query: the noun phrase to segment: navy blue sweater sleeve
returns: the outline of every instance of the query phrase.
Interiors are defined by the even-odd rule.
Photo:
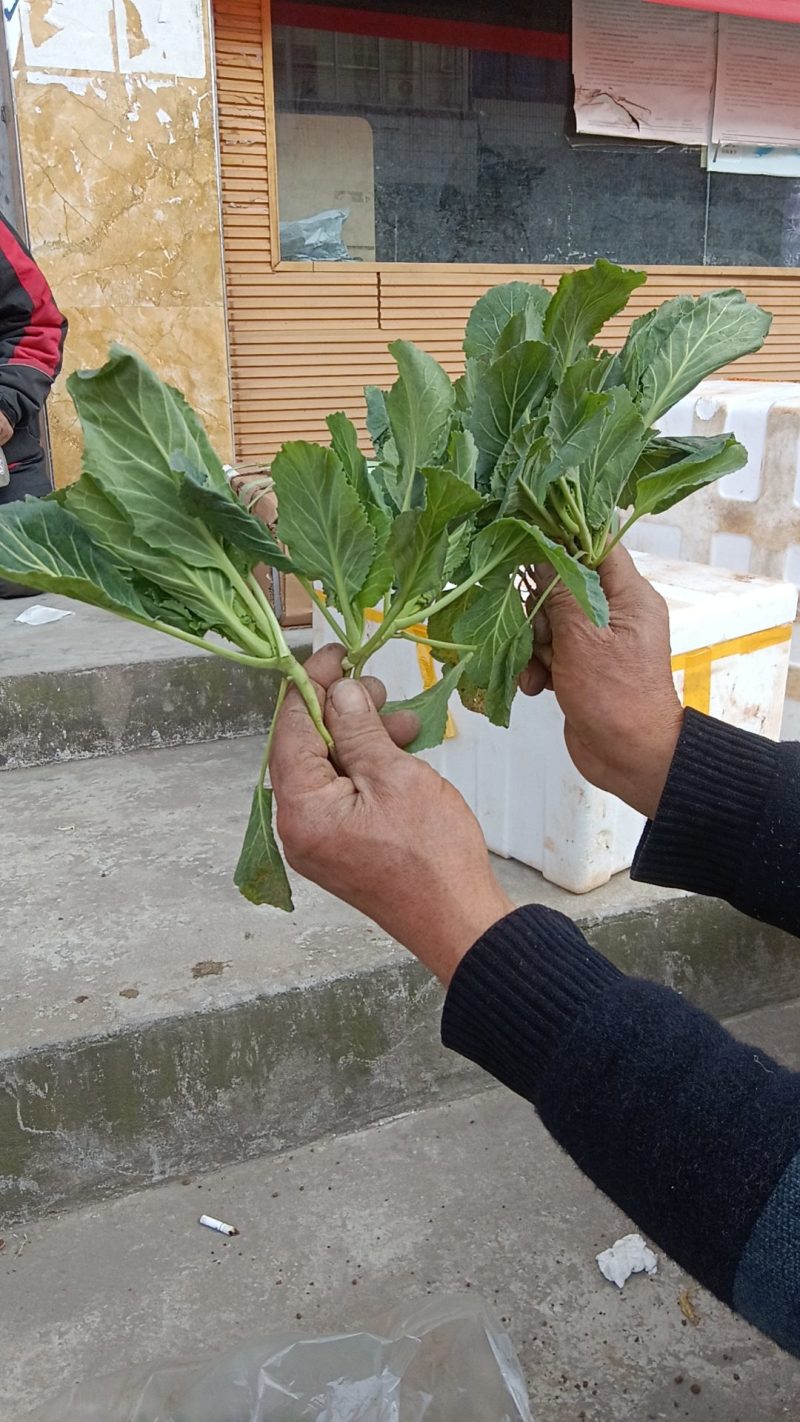
[[[518,910],[489,931],[461,962],[448,991],[443,1020],[443,1041],[534,1104],[548,1130],[590,1178],[672,1257],[717,1295],[788,1350],[800,1357],[800,1075],[784,1070],[757,1049],[740,1044],[718,1024],[670,990],[627,977],[592,949],[572,922],[549,909],[530,907]]]
[[[634,862],[632,878],[721,898],[750,916],[800,935],[800,744],[778,744],[689,710],[685,715],[682,733],[655,821],[647,827]]]

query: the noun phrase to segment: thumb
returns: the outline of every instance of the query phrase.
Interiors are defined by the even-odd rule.
[[[403,754],[393,743],[366,687],[356,680],[344,679],[334,683],[327,695],[325,709],[325,722],[333,737],[336,759],[342,771],[355,783],[380,777],[395,758]]]
[[[550,634],[546,640],[555,640],[560,635],[566,635],[571,629],[586,622],[586,617],[575,598],[550,565],[537,565],[534,571],[538,596],[554,584],[545,604],[544,611],[549,624]]]

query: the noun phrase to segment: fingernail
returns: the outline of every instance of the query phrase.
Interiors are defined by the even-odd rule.
[[[335,711],[340,715],[349,715],[362,714],[372,708],[372,703],[367,691],[358,680],[344,679],[335,682],[329,694]]]

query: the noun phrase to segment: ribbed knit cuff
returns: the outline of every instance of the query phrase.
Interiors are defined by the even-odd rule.
[[[752,855],[755,835],[780,769],[780,748],[773,742],[690,710],[685,714],[682,732],[655,820],[647,826],[635,857],[631,875],[636,880],[735,901],[745,858]]]
[[[535,1102],[538,1086],[552,1054],[574,1022],[596,998],[622,979],[623,974],[589,945],[573,922],[558,912],[534,905],[519,909],[492,927],[462,960],[449,987],[443,1014],[442,1037],[445,1046],[476,1062],[506,1086]]]

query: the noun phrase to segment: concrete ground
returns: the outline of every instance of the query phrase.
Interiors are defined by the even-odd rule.
[[[525,1103],[496,1089],[280,1156],[253,1161],[32,1224],[7,1235],[0,1256],[4,1321],[0,1397],[2,1422],[15,1422],[71,1381],[154,1359],[204,1356],[250,1336],[288,1327],[323,1332],[371,1322],[392,1304],[439,1290],[478,1290],[505,1321],[525,1368],[536,1422],[648,1422],[652,1419],[689,1419],[693,1422],[773,1422],[797,1417],[800,1368],[661,1257],[657,1278],[634,1277],[620,1294],[600,1276],[594,1257],[631,1227],[561,1154]],[[798,1005],[767,1009],[735,1023],[739,1034],[799,1065]],[[227,1242],[196,1224],[202,1210],[237,1224],[241,1237]]]

